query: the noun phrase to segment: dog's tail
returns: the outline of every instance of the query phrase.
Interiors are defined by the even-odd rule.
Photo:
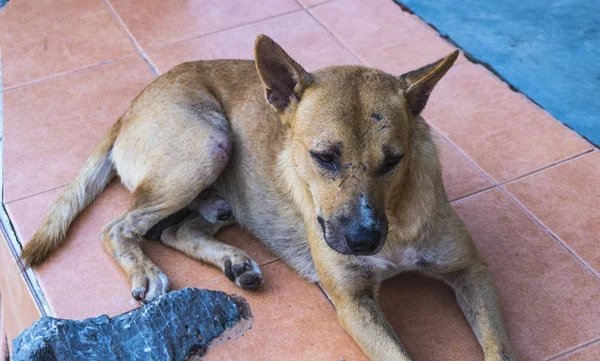
[[[103,191],[115,174],[111,157],[111,152],[119,130],[121,119],[107,133],[88,159],[76,177],[52,206],[42,221],[42,224],[23,249],[20,258],[20,263],[23,269],[41,264],[48,256],[60,246],[65,239],[70,226],[79,214]]]

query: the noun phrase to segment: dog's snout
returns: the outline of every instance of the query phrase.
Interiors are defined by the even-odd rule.
[[[227,208],[229,209],[224,209],[220,211],[217,217],[218,220],[221,221],[225,221],[229,220],[232,216],[232,212],[231,209]]]
[[[357,224],[349,229],[346,235],[346,241],[349,248],[357,255],[369,255],[374,253],[379,247],[383,239],[383,231],[379,225],[365,226],[361,224]]]
[[[343,254],[354,255],[374,255],[382,249],[386,241],[388,230],[388,221],[384,211],[361,198],[361,202],[349,203],[344,206],[341,211],[325,219],[321,215],[317,216],[317,221],[320,225],[322,229],[324,239],[331,248]]]

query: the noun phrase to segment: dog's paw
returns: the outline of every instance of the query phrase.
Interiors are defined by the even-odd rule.
[[[263,282],[263,278],[258,265],[255,261],[245,254],[237,254],[231,257],[226,257],[224,261],[224,274],[240,288],[250,290],[256,290]]]
[[[153,265],[136,270],[132,273],[131,279],[132,283],[132,295],[135,299],[144,303],[147,303],[168,292],[169,288],[169,281],[167,276],[155,266]]]

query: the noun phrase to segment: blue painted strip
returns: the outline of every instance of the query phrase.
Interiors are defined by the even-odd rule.
[[[395,0],[432,25],[479,61],[489,64],[504,79],[546,109],[555,117],[595,144],[600,145],[600,0],[465,0],[461,1],[445,0]]]

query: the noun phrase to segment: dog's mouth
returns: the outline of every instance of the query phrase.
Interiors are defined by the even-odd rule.
[[[343,227],[336,227],[325,220],[322,216],[318,216],[317,220],[321,227],[323,237],[328,246],[335,251],[344,255],[365,256],[369,256],[377,254],[384,246],[387,237],[387,231],[384,233],[374,237],[370,237],[366,240],[349,239],[347,233]]]

